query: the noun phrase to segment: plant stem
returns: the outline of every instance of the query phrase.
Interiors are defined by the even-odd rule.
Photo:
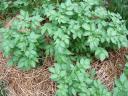
[[[59,1],[57,0],[57,4],[59,7]]]

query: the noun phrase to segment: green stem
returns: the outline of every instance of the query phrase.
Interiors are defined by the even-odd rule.
[[[57,0],[57,4],[59,7],[59,1]]]

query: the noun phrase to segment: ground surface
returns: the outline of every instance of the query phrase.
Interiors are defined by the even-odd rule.
[[[53,65],[53,61],[52,58],[46,58],[44,65],[39,68],[35,69],[32,70],[28,72],[24,72],[16,69],[17,68],[10,68],[6,67],[6,62],[7,60],[3,58],[3,56],[1,52],[0,53],[0,81],[1,81],[5,82],[6,86],[6,88],[8,91],[9,96],[54,96],[56,89],[55,83],[54,82],[50,80],[50,74],[48,70],[49,67]],[[123,71],[126,61],[125,56],[128,52],[128,49],[123,48],[119,50],[114,52],[110,52],[109,54],[109,58],[106,60],[102,62],[98,61],[95,61],[92,65],[92,67],[96,69],[97,76],[98,77],[96,78],[101,80],[103,84],[105,84],[108,88],[110,90],[113,88],[115,76],[120,76],[120,75]]]
[[[1,81],[5,82],[7,91],[8,91],[9,96],[54,96],[55,90],[56,90],[55,83],[50,80],[50,74],[48,70],[48,67],[52,66],[51,58],[47,58],[45,63],[47,63],[47,65],[44,64],[44,65],[39,68],[35,69],[32,70],[28,72],[24,72],[16,69],[17,68],[9,68],[5,66],[6,62],[6,59],[3,58],[2,54],[0,54],[0,81]]]

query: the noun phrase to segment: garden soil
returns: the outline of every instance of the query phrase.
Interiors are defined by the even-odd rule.
[[[0,54],[0,81],[3,81],[6,86],[6,89],[9,96],[54,96],[55,94],[56,89],[56,85],[55,82],[51,81],[50,76],[50,74],[48,70],[49,67],[53,66],[53,59],[49,57],[46,58],[43,66],[40,67],[36,69],[30,70],[32,71],[24,72],[19,70],[15,68],[10,68],[6,66],[7,59],[3,58],[3,56],[1,52]],[[101,80],[104,85],[110,90],[113,88],[115,77],[119,77],[123,71],[124,67],[126,62],[125,55],[128,54],[128,49],[124,48],[123,48],[119,50],[114,52],[110,52],[109,54],[109,58],[102,62],[98,61],[93,62],[92,67],[96,69],[96,73],[97,73],[96,79],[97,79]]]

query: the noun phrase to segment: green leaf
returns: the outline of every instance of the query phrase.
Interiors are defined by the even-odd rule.
[[[49,71],[52,73],[56,73],[55,68],[51,67],[50,69],[49,67]]]
[[[97,48],[99,44],[99,39],[91,36],[88,38],[87,44],[88,42],[91,50],[95,50]]]
[[[57,79],[58,81],[58,75],[57,74],[53,74],[51,77],[51,79],[56,81]]]
[[[83,59],[83,57],[80,61],[80,63],[83,67],[85,70],[90,68],[91,67],[90,64],[90,59]]]
[[[61,77],[65,77],[66,75],[66,71],[61,71],[60,74]]]
[[[120,80],[123,84],[126,80],[127,82],[127,78],[124,73],[120,76]]]
[[[13,60],[9,60],[7,64],[9,66],[13,66],[14,63]]]
[[[67,10],[66,15],[73,15],[73,12],[72,11],[68,11]]]
[[[96,49],[95,54],[96,58],[101,60],[102,61],[108,57],[109,56],[107,51],[104,49],[99,47],[99,48]]]
[[[29,62],[32,68],[35,68],[36,66],[36,62],[31,60],[29,60]]]
[[[89,31],[90,29],[91,31],[91,28],[89,24],[85,23],[81,26],[84,28],[84,29]]]
[[[76,88],[72,88],[71,90],[73,95],[75,96],[77,93],[75,89]]]

